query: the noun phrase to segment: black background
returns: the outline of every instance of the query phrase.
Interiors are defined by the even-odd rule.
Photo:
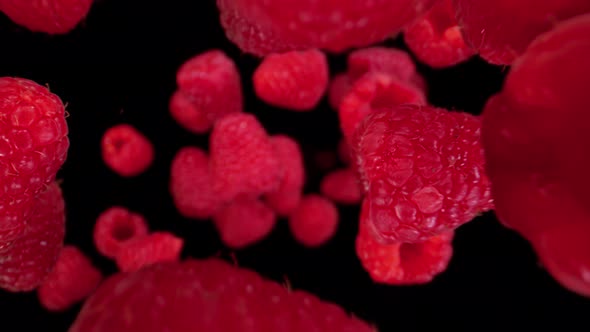
[[[284,133],[297,138],[305,150],[308,175],[307,192],[317,192],[319,179],[323,173],[314,164],[313,154],[322,151],[334,151],[339,138],[336,114],[324,102],[312,113],[295,113],[268,107],[253,96],[250,78],[259,60],[243,54],[226,39],[218,22],[214,0],[162,1],[99,0],[94,5],[88,18],[73,32],[63,37],[29,33],[0,15],[0,76],[20,76],[46,84],[68,104],[71,145],[68,161],[60,174],[67,203],[67,243],[77,245],[108,275],[115,271],[114,264],[98,255],[92,244],[92,226],[99,213],[111,205],[123,205],[146,216],[153,230],[168,230],[186,239],[183,257],[231,256],[232,251],[224,248],[211,224],[182,218],[174,209],[167,189],[170,161],[179,148],[188,145],[207,146],[207,137],[190,134],[172,121],[167,110],[168,100],[175,87],[175,72],[179,65],[193,55],[214,48],[221,48],[236,61],[241,71],[246,97],[246,110],[257,115],[270,133]],[[454,241],[455,253],[448,270],[429,285],[409,287],[382,286],[373,284],[356,259],[353,247],[358,207],[341,207],[341,225],[334,239],[319,250],[304,249],[291,238],[286,223],[282,219],[270,237],[258,245],[234,253],[239,265],[251,268],[279,282],[286,280],[295,288],[307,290],[338,304],[385,331],[445,330],[532,329],[554,325],[566,330],[585,327],[590,309],[590,301],[564,290],[542,270],[528,244],[516,234],[501,227],[491,212],[460,228]],[[434,71],[419,65],[429,84],[429,100],[433,105],[479,113],[488,96],[500,89],[507,68],[489,66],[477,58],[447,70]],[[131,123],[148,136],[155,145],[157,157],[152,167],[138,178],[123,179],[108,170],[101,161],[99,144],[102,133],[109,127],[120,122]],[[62,314],[47,313],[38,303],[35,293],[12,294],[0,291],[0,331],[66,331],[79,310],[79,305]],[[332,56],[332,74],[344,70],[344,56]],[[404,47],[398,39],[386,45]]]

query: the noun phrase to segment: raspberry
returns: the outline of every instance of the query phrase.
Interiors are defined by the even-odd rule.
[[[464,113],[452,112],[428,106],[402,105],[373,112],[367,116],[355,134],[353,149],[364,192],[367,198],[371,222],[383,242],[419,242],[453,229],[491,208],[492,204],[488,179],[485,174],[483,153],[480,143],[480,118]]]
[[[581,14],[590,12],[590,2],[586,0],[546,0],[541,2],[534,0],[454,0],[458,20],[463,29],[463,33],[466,40],[484,59],[493,64],[500,64],[509,65],[524,52],[531,41],[537,36],[552,29],[560,22]]]
[[[34,200],[32,215],[24,229],[24,234],[0,252],[0,288],[13,292],[33,290],[45,279],[55,263],[64,240],[65,230],[65,221],[64,202],[61,190],[57,184],[53,183],[45,191],[40,193]]]
[[[98,286],[102,280],[102,273],[94,267],[89,259],[77,248],[73,246],[66,246],[62,248],[55,266],[41,286],[38,289],[38,295],[40,303],[48,310],[53,311],[63,311],[69,308],[76,303],[81,301],[90,295]]]
[[[49,34],[66,34],[75,28],[87,15],[94,0],[30,0],[26,1],[18,0],[0,0],[0,10],[14,22],[34,32],[43,32]]]
[[[227,246],[236,249],[240,249],[256,243],[266,237],[272,230],[276,222],[276,215],[267,205],[255,198],[244,196],[240,196],[223,208],[214,218],[215,225],[219,232],[223,243]]]
[[[342,73],[336,75],[331,79],[328,90],[328,100],[330,105],[334,110],[338,110],[341,102],[347,94],[348,94],[352,87],[352,81],[346,73]]]
[[[362,195],[360,187],[355,171],[351,169],[340,169],[330,173],[323,178],[320,185],[322,195],[337,203],[346,204],[357,204],[361,202]]]
[[[151,164],[154,158],[154,149],[152,143],[140,132],[132,126],[127,124],[119,124],[110,128],[104,133],[101,144],[102,152],[102,157],[106,165],[119,175],[125,177],[132,177],[137,176],[144,172]]]
[[[407,52],[397,49],[382,47],[371,47],[357,50],[350,53],[347,59],[349,77],[354,81],[359,79],[368,72],[377,72],[387,74],[404,82],[408,82],[416,74],[416,67],[411,57]]]
[[[348,95],[343,99],[340,105],[339,114],[340,123],[343,134],[349,141],[357,127],[365,117],[376,109],[408,103],[418,104],[421,105],[426,103],[426,99],[422,92],[408,83],[397,79],[392,76],[375,72],[370,72],[356,81]]]
[[[178,260],[184,243],[182,239],[177,237],[172,234],[165,232],[155,232],[148,235],[134,238],[122,245],[115,259],[120,270],[124,272],[135,271],[147,266],[161,262],[168,262]]]
[[[85,304],[69,332],[153,332],[166,330],[170,332],[191,331],[275,331],[294,332],[317,331],[370,332],[374,330],[371,326],[355,318],[351,318],[344,310],[333,304],[325,302],[304,291],[291,291],[249,270],[238,268],[217,259],[209,259],[160,264],[133,273],[116,275],[105,282]],[[159,310],[157,315],[151,314],[156,306]]]
[[[404,40],[409,49],[414,53],[419,60],[434,68],[443,68],[455,65],[466,60],[474,54],[474,51],[466,45],[455,17],[455,11],[450,0],[444,0],[439,2],[421,19],[415,22],[406,28],[404,32]]]
[[[333,203],[321,196],[314,194],[310,194],[303,198],[296,210],[294,210],[289,219],[289,224],[291,231],[298,242],[308,247],[315,247],[320,246],[327,242],[336,232],[338,224],[338,211]]]
[[[293,139],[284,135],[271,136],[271,142],[274,148],[275,154],[284,170],[279,187],[276,190],[265,195],[266,202],[276,213],[282,216],[287,216],[296,208],[300,201],[305,180],[305,167],[302,152],[298,143]]]
[[[144,236],[148,234],[148,226],[144,217],[139,214],[130,211],[123,207],[115,206],[106,210],[98,217],[94,228],[94,232],[93,236],[95,245],[98,251],[106,257],[113,258],[118,254],[119,250],[133,239]]]
[[[17,239],[25,229],[25,221],[30,217],[34,196],[55,180],[56,174],[66,160],[69,145],[67,124],[65,120],[65,111],[64,106],[59,97],[53,94],[46,88],[39,85],[32,81],[20,78],[2,77],[0,83],[0,142],[0,242],[11,241]]]
[[[372,223],[370,219],[370,203],[364,199],[359,230],[356,241],[356,252],[364,268],[375,282],[394,285],[403,285],[422,284],[431,282],[434,277],[446,269],[452,256],[452,243],[453,233],[449,232],[429,238],[419,243],[404,243],[382,244],[375,239],[369,229]]]
[[[266,56],[253,75],[254,88],[257,96],[268,104],[279,107],[296,111],[307,111],[313,109],[319,102],[327,88],[329,77],[327,59],[321,51],[315,50],[295,51],[279,54],[271,54]]]
[[[222,119],[215,124],[210,139],[210,164],[214,191],[222,201],[229,201],[240,194],[258,195],[274,191],[279,187],[282,174],[280,164],[272,144],[265,130],[255,117],[250,114],[231,114]]]
[[[177,83],[179,90],[184,96],[184,100],[172,100],[176,108],[171,110],[174,117],[182,126],[196,133],[202,133],[207,131],[215,121],[229,114],[241,112],[243,107],[243,100],[240,75],[233,61],[220,50],[211,50],[195,56],[185,62],[179,69],[176,76]]]

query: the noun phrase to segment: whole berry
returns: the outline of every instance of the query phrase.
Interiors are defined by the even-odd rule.
[[[208,132],[212,125],[213,121],[207,114],[197,107],[197,104],[191,96],[177,89],[173,94],[170,100],[169,107],[170,113],[176,122],[189,131],[196,134],[202,134]]]
[[[148,234],[148,226],[145,218],[141,215],[133,212],[123,207],[118,206],[114,206],[109,208],[100,214],[95,224],[93,236],[96,249],[104,256],[110,258],[116,257],[120,249],[127,243],[135,238],[142,237]]]
[[[147,137],[146,137],[133,126],[126,124],[119,124],[110,128],[104,133],[101,144],[102,153],[102,157],[106,165],[119,175],[125,177],[132,177],[140,175],[150,166],[154,159],[154,147]]]
[[[49,34],[66,34],[75,28],[87,15],[90,10],[93,0],[30,0],[26,1],[16,0],[0,0],[0,11],[6,15],[17,24],[25,27],[34,32],[43,32]]]
[[[311,194],[304,197],[297,208],[293,211],[289,218],[289,226],[296,240],[307,247],[315,247],[325,244],[336,232],[339,218],[336,206],[329,200],[319,195]]]
[[[147,266],[162,262],[166,262],[175,261],[179,259],[184,244],[184,240],[168,232],[155,232],[148,235],[137,237],[130,240],[122,245],[115,258],[117,265],[121,271],[126,272],[138,270]]]
[[[321,180],[320,189],[322,195],[337,203],[344,204],[359,204],[362,198],[362,194],[360,184],[355,170],[351,169],[340,169],[329,173]]]

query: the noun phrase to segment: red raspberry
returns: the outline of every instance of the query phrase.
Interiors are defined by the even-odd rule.
[[[125,177],[131,177],[136,176],[142,173],[150,166],[154,159],[154,149],[152,144],[149,139],[131,125],[125,124],[120,124],[110,128],[104,133],[101,144],[102,152],[102,157],[106,165],[119,175]]]
[[[416,67],[410,55],[406,52],[398,49],[382,47],[371,47],[357,50],[350,53],[347,59],[349,77],[354,81],[359,79],[368,72],[377,72],[387,74],[404,82],[408,82],[416,73]]]
[[[340,169],[327,174],[322,180],[320,186],[322,195],[337,203],[346,204],[357,204],[361,202],[362,195],[360,185],[355,171],[351,169]]]
[[[201,109],[197,108],[196,103],[190,96],[181,91],[175,91],[171,98],[169,107],[171,115],[177,123],[190,132],[197,134],[203,134],[209,131],[212,125],[212,120]]]
[[[383,242],[419,242],[453,229],[491,208],[492,204],[488,179],[485,174],[483,152],[480,143],[480,118],[464,113],[452,112],[428,106],[403,105],[376,111],[367,116],[355,134],[353,148],[363,190],[368,200],[370,219]]]
[[[254,88],[257,96],[268,104],[295,111],[307,111],[313,109],[319,102],[327,88],[329,77],[329,71],[326,57],[321,51],[315,50],[295,51],[279,54],[271,54],[266,56],[253,75]]]
[[[447,267],[453,252],[452,243],[453,233],[449,232],[429,238],[419,243],[404,243],[382,244],[375,239],[369,229],[372,223],[369,216],[370,202],[364,199],[358,235],[356,241],[356,252],[364,268],[375,282],[394,285],[401,285],[422,284],[431,282],[434,277],[444,271]]]
[[[210,137],[210,164],[214,191],[222,201],[228,201],[240,194],[258,195],[274,191],[279,187],[282,174],[281,166],[271,142],[265,130],[255,117],[250,114],[233,114],[227,116],[216,123]]]
[[[34,32],[42,32],[50,34],[64,34],[69,32],[75,28],[87,15],[94,0],[29,0],[25,1],[19,0],[0,0],[0,10],[14,22]]]
[[[175,261],[179,259],[184,242],[183,240],[167,232],[155,232],[145,236],[133,238],[121,246],[115,258],[117,265],[122,272],[135,271],[147,266],[161,262],[166,262]]]
[[[45,281],[38,289],[38,295],[40,303],[48,310],[53,311],[63,311],[69,308],[76,303],[81,301],[94,292],[102,280],[102,273],[94,267],[89,259],[77,248],[73,246],[64,246],[59,255],[57,262]]]
[[[291,231],[298,242],[308,247],[315,247],[320,246],[327,242],[335,234],[338,224],[338,211],[332,202],[319,195],[311,194],[303,198],[296,210],[294,210],[289,219],[289,224]]]
[[[22,236],[5,247],[0,254],[0,288],[13,292],[34,290],[45,279],[55,263],[64,240],[65,226],[64,200],[59,186],[54,183],[49,186],[35,198],[31,217],[28,221]]]
[[[188,218],[203,219],[210,218],[219,209],[220,203],[217,195],[213,192],[212,183],[209,166],[209,158],[204,150],[194,147],[185,147],[178,151],[172,162],[170,180],[170,190],[174,203],[180,214]]]
[[[305,180],[305,169],[303,155],[299,145],[294,139],[284,135],[271,136],[271,142],[274,148],[275,154],[283,168],[284,172],[279,186],[276,190],[265,195],[266,202],[276,213],[282,216],[287,216],[296,208],[300,201]]]
[[[227,246],[232,248],[239,249],[246,247],[260,241],[268,235],[272,230],[276,222],[276,215],[270,208],[258,199],[245,196],[240,196],[223,208],[214,218],[215,225],[219,232],[223,243]]]
[[[414,53],[419,60],[434,68],[440,68],[449,67],[464,61],[474,55],[474,51],[466,45],[455,17],[455,11],[450,0],[444,0],[439,2],[421,19],[415,22],[406,28],[404,32],[404,40],[409,49]]]
[[[330,105],[334,110],[338,110],[341,102],[347,94],[348,94],[352,87],[352,81],[346,73],[342,73],[336,75],[331,79],[328,90],[328,100]]]
[[[97,219],[94,229],[94,242],[97,249],[104,256],[110,258],[114,258],[118,253],[120,249],[133,239],[147,235],[149,230],[146,221],[142,215],[134,213],[123,207],[115,206],[104,211]]]
[[[25,222],[30,216],[35,195],[44,190],[46,186],[53,182],[58,171],[66,159],[69,146],[68,133],[64,106],[59,97],[53,94],[46,88],[26,79],[3,77],[0,82],[0,160],[0,242],[16,240],[22,233],[25,227]]]
[[[417,104],[421,105],[426,103],[426,99],[422,92],[408,83],[386,74],[375,72],[370,72],[356,81],[348,95],[341,101],[339,112],[340,125],[344,136],[350,141],[354,132],[357,127],[365,117],[376,109],[408,103]]]
[[[214,122],[228,114],[242,112],[243,102],[240,75],[237,68],[232,60],[220,50],[211,50],[195,56],[185,62],[179,69],[176,77],[178,88],[186,97],[184,103],[190,102],[192,108],[185,104],[182,108],[179,101],[175,101],[177,109],[172,111],[175,118],[182,126],[196,133],[207,131]],[[208,120],[209,124],[204,131],[205,126],[204,119]]]
[[[590,11],[590,0],[546,0],[542,1],[530,0],[454,0],[454,4],[457,11],[457,17],[463,29],[463,33],[466,40],[484,59],[491,63],[509,65],[524,52],[531,41],[537,36],[554,28],[559,22]]]
[[[131,274],[119,274],[107,280],[85,304],[69,332],[153,332],[166,330],[170,332],[193,331],[268,331],[301,332],[315,331],[370,332],[374,330],[371,326],[355,318],[351,318],[346,312],[336,305],[324,302],[312,295],[303,291],[291,291],[249,270],[238,268],[217,259],[194,260],[156,265]],[[158,315],[152,315],[154,308],[158,308]]]

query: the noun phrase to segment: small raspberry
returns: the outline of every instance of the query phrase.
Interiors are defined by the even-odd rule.
[[[136,176],[144,172],[151,164],[154,158],[154,149],[152,144],[149,139],[131,125],[125,124],[120,124],[110,128],[104,133],[101,144],[102,152],[102,157],[106,165],[119,175],[125,177],[131,177]]]
[[[361,202],[362,194],[360,185],[355,171],[351,169],[340,169],[327,174],[322,180],[320,186],[320,191],[324,196],[337,203],[346,204],[358,204]]]
[[[367,198],[372,222],[382,240],[388,242],[419,242],[453,229],[477,216],[481,212],[489,210],[492,206],[489,181],[484,172],[484,161],[480,138],[480,118],[464,113],[452,112],[428,106],[402,105],[373,112],[367,116],[355,134],[353,149],[363,190]]]
[[[411,57],[407,52],[398,49],[382,47],[371,47],[352,51],[347,58],[348,71],[348,75],[353,82],[359,79],[367,73],[372,72],[384,73],[404,82],[409,82],[416,72],[416,67]]]
[[[353,84],[347,73],[341,73],[334,76],[331,80],[329,84],[328,91],[328,100],[330,105],[334,110],[338,110],[341,102],[344,98],[350,91]]]
[[[314,194],[310,194],[303,198],[296,210],[294,210],[289,219],[289,225],[295,239],[302,244],[308,247],[315,247],[320,246],[327,242],[335,234],[338,224],[338,211],[332,202],[321,196]]]
[[[0,0],[0,10],[17,24],[25,27],[34,32],[42,32],[50,34],[66,34],[75,28],[87,15],[94,0],[29,0],[25,1],[19,0]]]
[[[134,238],[122,245],[115,259],[120,270],[124,272],[135,271],[147,266],[162,262],[178,261],[184,242],[181,238],[175,236],[167,232],[155,232],[148,235]]]
[[[48,310],[53,311],[63,311],[69,308],[76,303],[81,301],[94,292],[102,280],[102,273],[94,267],[89,259],[77,248],[73,246],[64,246],[60,253],[57,262],[45,281],[38,289],[38,295],[40,303]]]
[[[382,244],[375,239],[369,229],[372,223],[369,216],[369,204],[366,199],[363,203],[359,232],[356,241],[356,252],[364,268],[375,282],[394,285],[403,285],[422,284],[431,282],[434,277],[442,272],[447,268],[453,252],[452,243],[453,233],[449,232],[427,239],[423,242],[417,243],[404,243]]]
[[[282,174],[281,166],[270,139],[265,130],[254,115],[241,113],[229,115],[217,122],[214,127],[210,139],[210,163],[214,192],[218,194],[221,201],[229,201],[240,194],[258,195],[274,191],[279,187]]]
[[[321,51],[315,50],[295,51],[279,54],[271,54],[266,56],[253,75],[254,88],[257,96],[268,104],[279,107],[296,111],[307,111],[313,109],[319,102],[328,87],[329,74],[326,56]]]
[[[215,215],[214,220],[215,225],[219,232],[222,240],[225,245],[232,248],[240,249],[258,242],[267,236],[272,230],[276,222],[276,216],[272,209],[257,199],[244,196],[240,196],[226,206]]]
[[[114,258],[122,247],[135,238],[142,237],[148,234],[148,226],[144,217],[139,214],[134,213],[123,207],[115,206],[104,211],[97,219],[94,229],[94,242],[97,249],[104,256],[110,258]]]
[[[65,230],[65,219],[64,202],[61,190],[57,184],[53,183],[49,186],[34,199],[33,212],[27,223],[22,236],[12,242],[0,252],[0,288],[13,292],[22,291],[30,291],[34,289],[45,279],[57,260],[59,252],[63,245]]]
[[[178,151],[172,162],[170,180],[170,190],[174,203],[180,214],[188,218],[203,219],[210,218],[220,207],[220,202],[217,195],[213,192],[212,183],[209,166],[209,158],[204,150],[194,147],[185,147]]]
[[[197,108],[196,103],[191,96],[181,91],[175,91],[170,100],[169,108],[171,115],[177,123],[190,132],[197,134],[203,134],[209,131],[212,126],[212,121],[204,112]]]

